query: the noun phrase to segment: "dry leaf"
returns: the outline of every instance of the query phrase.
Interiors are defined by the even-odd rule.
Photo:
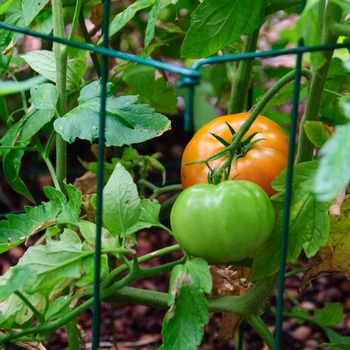
[[[337,196],[336,201],[330,208],[329,211],[329,215],[334,216],[339,216],[341,213],[341,207],[345,199],[346,191],[345,187]]]
[[[78,178],[74,181],[73,185],[85,195],[96,193],[97,189],[97,175],[91,171],[87,171],[85,174]]]
[[[248,293],[254,285],[251,283],[246,283],[246,279],[250,272],[250,268],[238,266],[231,266],[227,268],[219,268],[215,266],[210,266],[210,270],[213,280],[213,287],[211,295],[216,296],[225,296],[229,295],[234,296],[242,296]],[[218,340],[221,341],[233,338],[242,320],[242,317],[229,313],[222,313],[221,326],[218,332]]]
[[[350,197],[349,195],[345,197],[345,201],[341,207],[341,215],[334,217],[330,216],[330,232],[327,244],[326,246],[321,248],[315,257],[313,258],[309,268],[303,277],[301,283],[299,290],[299,293],[308,288],[312,280],[319,277],[339,272],[343,272],[346,278],[350,281],[350,202]]]
[[[82,208],[84,211],[88,220],[92,222],[95,222],[96,216],[96,211],[94,207],[91,203],[90,201],[91,195],[83,195],[82,200]]]

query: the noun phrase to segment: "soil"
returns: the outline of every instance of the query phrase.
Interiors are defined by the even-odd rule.
[[[161,333],[162,321],[166,311],[154,309],[145,306],[120,304],[116,299],[115,303],[101,303],[100,349],[136,350],[157,349],[161,344]],[[324,307],[324,302],[340,302],[344,310],[344,317],[342,322],[335,330],[343,335],[350,335],[350,284],[341,273],[330,276],[322,277],[314,281],[311,287],[302,294],[298,294],[297,290],[300,285],[300,274],[286,280],[285,291],[311,313],[316,308]],[[163,155],[161,160],[167,169],[167,181],[172,182],[179,182],[179,166],[182,152],[191,135],[182,130],[182,117],[172,117],[172,130],[158,138],[136,146],[140,154],[151,154],[160,151]],[[286,350],[307,349],[328,341],[327,337],[323,329],[310,323],[299,324],[292,318],[285,318],[283,324],[282,349]],[[50,178],[38,159],[30,155],[24,159],[22,177],[32,190],[39,203],[45,199],[41,194],[43,185],[50,185]],[[138,237],[138,250],[141,255],[174,243],[173,239],[164,231],[157,229],[152,229],[141,233]],[[220,326],[221,314],[212,314],[209,323],[205,328],[205,334],[199,350],[224,350],[237,349],[232,340],[219,343],[216,339],[217,332]],[[75,178],[81,176],[85,171],[77,159],[77,155],[84,160],[94,160],[89,144],[84,142],[78,142],[68,148],[69,164],[69,175],[68,182],[73,182]],[[3,196],[0,200],[0,207],[2,214],[22,209],[24,204],[29,204],[23,200],[7,186],[3,178],[1,182]],[[263,350],[267,348],[256,333],[247,323],[243,321],[240,330],[243,337],[246,350]],[[141,288],[166,292],[168,289],[169,275],[164,275],[140,281],[132,285]],[[88,310],[78,317],[78,324],[81,330],[86,349],[91,348],[92,311]],[[20,246],[0,256],[0,265],[3,274],[10,266],[14,266],[24,251],[24,247]],[[51,340],[43,345],[49,350],[62,350],[67,348],[67,334],[63,328],[56,331],[52,336]],[[264,319],[273,332],[276,318],[270,315],[265,315]],[[289,298],[285,298],[284,308],[288,311],[293,306]],[[161,179],[159,173],[154,173],[151,180],[158,183]],[[270,302],[273,308],[277,296],[273,295]],[[308,264],[307,259],[301,258],[303,264]]]

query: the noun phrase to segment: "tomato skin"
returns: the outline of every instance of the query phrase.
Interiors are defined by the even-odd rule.
[[[279,125],[267,118],[259,115],[242,139],[243,140],[255,132],[260,132],[251,140],[263,139],[253,145],[244,156],[237,158],[231,167],[229,179],[234,178],[238,180],[247,180],[255,183],[262,187],[270,197],[277,192],[270,187],[271,182],[287,165],[289,140],[287,135]],[[240,113],[238,114],[228,115],[216,118],[199,129],[187,145],[182,156],[181,167],[181,179],[183,188],[185,189],[197,183],[207,183],[209,169],[205,164],[201,164],[185,165],[185,164],[206,159],[224,149],[224,146],[211,135],[215,134],[227,141],[231,143],[232,136],[226,122],[230,124],[236,133],[251,113]],[[219,167],[224,163],[227,158],[223,157],[209,162],[212,169]]]
[[[228,264],[246,258],[255,252],[267,239],[271,233],[274,226],[275,218],[274,208],[267,194],[258,186],[254,183],[242,180],[233,181],[229,180],[221,182],[217,185],[207,184],[196,184],[184,190],[176,200],[171,211],[170,220],[173,234],[182,249],[189,254],[207,260],[209,264]]]

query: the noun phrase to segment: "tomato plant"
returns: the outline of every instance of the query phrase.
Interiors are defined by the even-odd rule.
[[[258,184],[270,196],[276,193],[270,186],[272,180],[287,166],[288,144],[288,138],[286,134],[280,126],[271,120],[263,116],[259,115],[243,138],[242,146],[237,151],[230,168],[229,179],[234,178],[238,180],[247,180]],[[232,134],[227,123],[237,132],[251,113],[239,113],[237,114],[222,116],[213,120],[205,125],[197,131],[186,147],[183,154],[181,164],[181,178],[183,189],[198,183],[207,183],[211,169],[218,169],[223,165],[227,158],[227,153],[221,156],[210,160],[208,164],[210,168],[203,162],[193,164],[194,162],[203,161],[225,149],[225,145],[213,135],[217,135],[228,143],[232,141]],[[243,141],[255,133],[257,133],[245,146]]]
[[[226,264],[246,258],[252,254],[266,241],[274,226],[274,209],[266,193],[257,185],[248,181],[242,180],[238,181],[223,181],[217,185],[209,184],[197,184],[186,189],[182,192],[175,202],[171,212],[171,224],[174,236],[184,251],[194,256],[203,258],[212,264]]]

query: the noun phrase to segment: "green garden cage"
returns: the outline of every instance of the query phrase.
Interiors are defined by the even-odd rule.
[[[244,341],[245,324],[256,332],[264,349],[306,349],[301,342],[287,345],[283,339],[283,318],[291,318],[297,325],[310,323],[322,331],[321,341],[305,346],[344,349],[350,348],[349,330],[345,326],[347,306],[330,300],[311,311],[285,290],[285,279],[297,275],[303,292],[317,277],[340,273],[349,279],[349,238],[346,188],[350,179],[349,146],[350,118],[349,4],[347,0],[280,1],[266,0],[191,1],[187,0],[93,1],[89,0],[65,1],[0,0],[0,108],[2,127],[0,146],[4,183],[21,198],[19,212],[6,212],[0,222],[0,250],[3,255],[19,246],[26,246],[18,262],[4,271],[0,279],[0,349],[19,349],[50,348],[56,330],[66,328],[68,349],[86,349],[87,345],[77,318],[92,309],[91,349],[116,348],[118,342],[101,342],[101,302],[138,304],[164,310],[161,337],[147,347],[168,350],[209,349],[259,349]],[[210,154],[206,148],[201,158],[176,165],[176,171],[194,165],[205,168],[205,184],[198,184],[199,171],[192,173],[194,184],[185,189],[184,176],[173,183],[165,182],[165,168],[155,154],[144,156],[131,146],[145,143],[170,131],[170,121],[165,115],[178,117],[183,102],[181,120],[186,141],[201,132],[221,149]],[[244,169],[234,172],[233,165],[267,140],[279,152],[283,142],[259,129],[246,138],[261,113],[282,131],[284,140],[290,137],[280,169],[268,151],[257,155],[247,167],[262,179],[267,168],[276,170],[266,185],[273,191],[266,194],[260,183],[239,178]],[[51,183],[42,190],[48,201],[37,204],[38,198],[22,178],[22,164],[27,153],[37,154],[48,170]],[[81,180],[90,190],[68,182],[67,146],[80,140],[94,145],[96,161],[79,161],[87,175]],[[156,227],[178,242],[138,255],[138,233]],[[231,343],[202,344],[210,314],[223,313],[219,338]],[[169,283],[169,292],[139,288],[135,282],[160,275]],[[267,59],[293,56],[293,65],[266,72],[262,62]],[[280,36],[266,50],[256,50],[259,39],[269,29]],[[218,114],[244,117],[238,129],[226,118],[216,118]],[[27,38],[39,38],[41,45],[37,50],[26,50]],[[212,120],[219,121],[229,140],[209,126]],[[156,170],[163,178],[157,186],[149,177]],[[282,32],[276,28],[283,18],[292,19]],[[23,107],[12,107],[14,96],[18,96]],[[190,152],[208,142],[202,137]],[[291,301],[292,307],[286,307],[286,298]],[[210,161],[220,160],[215,168]],[[258,78],[266,84],[255,84]]]

